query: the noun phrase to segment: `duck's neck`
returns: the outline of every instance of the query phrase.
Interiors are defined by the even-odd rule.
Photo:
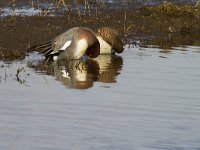
[[[111,54],[112,52],[112,46],[105,41],[102,37],[97,35],[97,38],[100,44],[100,54]]]
[[[77,41],[77,43],[74,50],[74,55],[75,59],[78,59],[82,57],[85,53],[88,47],[88,44],[86,40],[84,39],[80,39],[82,40]]]

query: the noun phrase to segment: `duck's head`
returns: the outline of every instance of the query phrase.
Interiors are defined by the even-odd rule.
[[[81,27],[77,30],[79,30],[78,33],[79,40],[80,39],[85,39],[83,40],[87,41],[87,49],[85,53],[88,56],[92,58],[97,58],[95,57],[99,56],[100,52],[100,44],[96,36],[93,31],[85,27]]]
[[[116,53],[122,53],[124,49],[123,47],[123,43],[119,36],[119,34],[115,30],[108,27],[103,27],[98,29],[97,28],[96,35],[97,36],[98,36],[102,38],[105,42],[107,42]]]

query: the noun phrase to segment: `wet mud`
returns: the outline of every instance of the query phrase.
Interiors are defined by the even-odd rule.
[[[7,16],[1,16],[0,25],[0,60],[6,60],[23,59],[25,56],[29,47],[42,42],[48,41],[60,33],[70,28],[77,26],[85,26],[90,28],[95,31],[100,27],[107,26],[116,29],[119,33],[125,44],[138,44],[138,39],[141,46],[152,45],[150,44],[157,45],[164,49],[170,49],[174,46],[181,45],[200,45],[200,4],[192,5],[175,5],[171,3],[164,3],[157,6],[143,6],[136,10],[128,9],[104,9],[101,7],[96,7],[96,9],[87,9],[82,13],[77,8],[77,12],[63,11],[62,14],[57,13],[53,16],[48,15],[44,9],[42,14],[33,16],[19,16],[15,15]],[[1,6],[5,6],[4,5],[1,1]]]

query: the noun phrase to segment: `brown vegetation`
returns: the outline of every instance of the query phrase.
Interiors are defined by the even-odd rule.
[[[72,27],[79,26],[86,26],[94,30],[95,30],[99,27],[106,26],[111,27],[119,31],[121,37],[127,42],[133,39],[135,35],[154,35],[173,34],[177,34],[181,37],[185,37],[186,34],[190,39],[190,35],[195,37],[198,41],[200,30],[200,5],[189,5],[177,6],[170,3],[164,3],[158,6],[145,6],[141,7],[138,11],[123,9],[117,10],[101,9],[98,3],[98,9],[89,9],[89,4],[84,0],[86,9],[84,13],[81,14],[80,11],[74,12],[70,12],[67,6],[67,1],[57,0],[57,5],[64,5],[65,11],[63,15],[56,17],[51,17],[46,14],[51,10],[44,10],[43,15],[37,16],[26,17],[14,16],[3,17],[0,21],[0,59],[11,59],[22,58],[25,54],[28,47],[35,44],[43,42],[50,39],[54,37],[60,33]],[[194,43],[200,45],[199,41]],[[74,1],[78,4],[79,1]]]

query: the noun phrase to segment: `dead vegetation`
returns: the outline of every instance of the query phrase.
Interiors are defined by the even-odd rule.
[[[195,39],[194,45],[200,45],[199,41],[200,25],[200,4],[192,5],[183,5],[179,6],[166,2],[158,6],[143,6],[137,11],[126,9],[117,9],[111,10],[102,8],[104,4],[90,3],[86,0],[83,1],[73,0],[71,2],[78,7],[75,12],[71,12],[69,5],[70,1],[63,0],[54,0],[51,2],[57,4],[57,11],[61,11],[61,7],[65,9],[63,13],[53,17],[46,15],[51,11],[50,6],[46,8],[41,15],[28,17],[13,16],[3,17],[0,21],[0,59],[18,59],[23,58],[28,47],[35,44],[43,42],[52,38],[64,31],[75,26],[86,26],[94,30],[103,26],[107,26],[118,30],[121,36],[125,41],[126,43],[134,39],[135,36],[140,35],[154,35],[173,34],[172,37],[178,34],[179,40],[184,41],[179,39],[188,37],[186,41]],[[39,4],[34,1],[28,0],[32,7],[41,9]],[[81,13],[80,5],[84,6],[84,11]],[[176,38],[170,38],[172,39],[176,41]],[[14,0],[11,2],[14,3]]]
[[[195,5],[184,5],[178,6],[173,4],[169,2],[165,2],[160,5],[156,7],[149,6],[145,6],[140,9],[140,13],[141,11],[144,15],[149,16],[149,15],[159,17],[170,17],[174,18],[179,17],[189,17],[200,18],[200,5],[198,3]]]

